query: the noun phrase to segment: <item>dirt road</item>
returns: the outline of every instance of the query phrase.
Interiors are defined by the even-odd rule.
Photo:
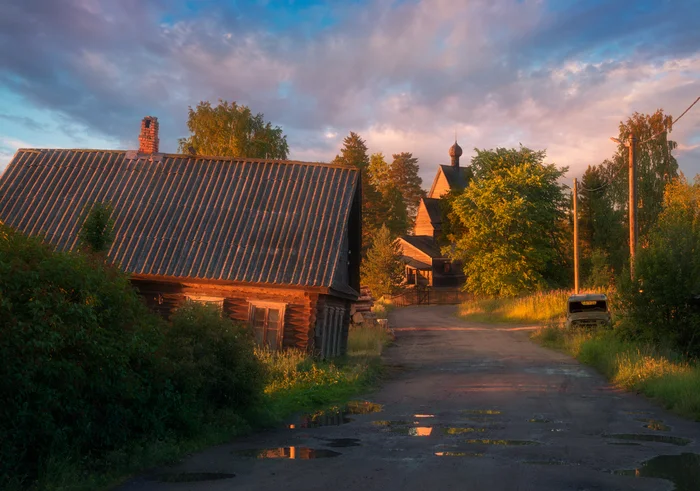
[[[454,307],[409,307],[393,312],[391,322],[397,329],[397,343],[387,350],[386,359],[393,375],[369,400],[384,406],[381,412],[347,416],[346,425],[341,417],[332,418],[330,426],[273,430],[199,453],[178,465],[154,472],[172,480],[205,480],[190,482],[160,482],[152,476],[135,480],[122,489],[131,491],[188,490],[384,490],[553,490],[672,490],[674,484],[664,479],[635,477],[633,469],[654,456],[699,452],[700,425],[677,418],[642,397],[612,389],[598,374],[565,355],[541,348],[528,340],[527,330],[460,322],[454,315]],[[647,468],[675,479],[679,490],[700,489],[700,469],[688,465],[688,458],[664,458]],[[689,440],[676,442],[640,441],[636,438],[665,440],[678,436]],[[632,470],[632,475],[617,475],[617,470]],[[294,457],[264,459],[258,456]],[[648,428],[648,419],[659,420]]]

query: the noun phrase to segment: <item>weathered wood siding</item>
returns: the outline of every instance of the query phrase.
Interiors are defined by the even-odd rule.
[[[425,204],[421,201],[416,217],[414,228],[414,235],[427,235],[436,238],[439,236],[440,229],[434,226],[431,219]]]
[[[343,308],[345,310],[342,322],[340,355],[347,353],[347,342],[349,333],[350,317],[350,312],[351,302],[340,298],[329,295],[319,295],[316,307],[316,319],[314,333],[313,351],[315,355],[321,355],[320,351],[319,334],[321,331],[324,320],[324,310],[330,307]]]
[[[250,303],[256,301],[284,303],[286,305],[282,346],[287,347],[294,347],[306,350],[313,349],[314,333],[317,318],[319,294],[299,289],[224,286],[215,284],[195,284],[137,279],[131,280],[151,308],[167,318],[185,301],[188,295],[210,296],[224,299],[223,306],[224,315],[236,321],[248,324]]]

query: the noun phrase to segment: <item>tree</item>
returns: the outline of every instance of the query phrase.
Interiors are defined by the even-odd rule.
[[[368,173],[370,182],[382,195],[385,210],[384,223],[387,226],[394,237],[405,234],[408,230],[410,225],[407,209],[402,195],[400,191],[391,180],[391,169],[388,163],[386,162],[382,153],[375,153],[370,158]]]
[[[622,210],[615,207],[611,191],[608,169],[605,164],[589,166],[582,176],[579,194],[579,226],[583,276],[588,276],[594,267],[600,269],[603,257],[615,271],[621,271],[627,261],[626,238],[626,227]],[[597,266],[593,265],[594,254]]]
[[[371,155],[368,168],[369,180],[377,189],[382,190],[387,187],[389,187],[391,183],[390,172],[390,166],[385,160],[384,154],[380,152]]]
[[[389,174],[391,182],[400,192],[403,198],[407,211],[409,217],[412,222],[415,217],[420,200],[426,194],[422,187],[422,180],[418,174],[419,168],[418,163],[418,159],[412,156],[412,153],[407,152],[403,152],[398,154],[394,154]]]
[[[179,139],[179,152],[188,154],[194,152],[198,155],[208,155],[241,158],[261,158],[286,159],[289,151],[287,140],[280,127],[264,121],[264,115],[260,113],[254,115],[247,106],[219,99],[219,104],[214,108],[209,101],[201,101],[194,110],[190,106],[187,125],[191,136]]]
[[[339,155],[335,157],[333,163],[356,168],[360,170],[362,183],[362,250],[364,254],[372,242],[372,238],[384,222],[387,211],[387,207],[379,190],[373,185],[369,171],[369,161],[368,150],[365,142],[357,133],[351,132],[344,140],[344,144]]]
[[[455,197],[453,205],[454,212],[465,232],[459,235],[454,246],[449,252],[453,259],[462,261],[466,280],[466,289],[474,293],[491,296],[511,296],[545,287],[559,280],[564,262],[562,247],[561,225],[565,222],[568,204],[565,187],[557,182],[566,173],[566,168],[558,169],[552,164],[544,164],[545,151],[536,152],[523,147],[519,149],[479,150],[472,163],[476,174],[464,192]]]
[[[700,355],[700,317],[692,301],[692,295],[700,294],[700,258],[697,253],[700,248],[700,180],[690,185],[682,176],[667,185],[660,215],[657,222],[650,231],[646,247],[638,249],[635,261],[635,279],[631,280],[627,275],[621,275],[620,298],[622,307],[629,315],[629,322],[623,323],[622,330],[629,335],[694,356]]]
[[[678,164],[671,152],[677,147],[677,143],[668,139],[668,134],[665,130],[671,131],[672,116],[664,114],[661,108],[651,115],[635,113],[625,122],[620,122],[619,141],[626,143],[631,131],[637,139],[636,152],[636,162],[638,209],[637,218],[640,238],[644,238],[652,227],[662,209],[665,185],[678,177]],[[628,204],[628,172],[629,150],[624,144],[620,144],[613,158],[605,163],[611,178],[613,203],[619,208],[627,210]],[[655,138],[651,137],[658,134]]]
[[[86,217],[83,223],[79,236],[80,243],[91,252],[98,254],[106,253],[109,249],[114,237],[113,231],[114,223],[111,217],[112,213],[112,206],[108,203],[97,203],[85,207],[85,213]]]
[[[374,297],[378,298],[382,296],[392,294],[396,289],[402,280],[404,267],[402,260],[402,255],[400,247],[386,226],[382,226],[378,231],[363,263],[362,280],[363,284],[369,287]]]

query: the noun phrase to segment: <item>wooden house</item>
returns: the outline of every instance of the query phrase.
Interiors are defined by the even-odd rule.
[[[451,260],[442,253],[439,244],[442,232],[442,219],[441,198],[452,190],[464,189],[468,183],[471,175],[471,169],[460,167],[459,160],[462,153],[461,147],[456,142],[450,149],[451,165],[440,165],[435,177],[428,197],[422,198],[419,204],[412,235],[406,235],[399,238],[398,242],[401,248],[405,265],[405,283],[409,285],[442,287],[443,286],[458,286],[464,283],[464,277],[461,265]]]
[[[61,250],[76,249],[85,209],[97,202],[112,204],[115,236],[106,258],[129,273],[133,284],[152,308],[166,316],[188,299],[217,305],[225,316],[250,325],[259,343],[274,349],[294,346],[327,357],[343,354],[346,349],[351,303],[358,299],[361,237],[361,192],[358,170],[337,165],[275,160],[263,160],[167,154],[158,152],[158,119],[149,116],[142,121],[139,151],[39,149],[19,149],[0,180],[0,221],[30,235],[41,236]]]

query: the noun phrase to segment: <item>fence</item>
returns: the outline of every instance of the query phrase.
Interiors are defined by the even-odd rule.
[[[458,288],[441,288],[429,287],[427,288],[418,288],[405,290],[399,294],[391,297],[392,304],[399,307],[414,305],[448,305],[461,303],[471,298],[470,294],[462,291]]]

